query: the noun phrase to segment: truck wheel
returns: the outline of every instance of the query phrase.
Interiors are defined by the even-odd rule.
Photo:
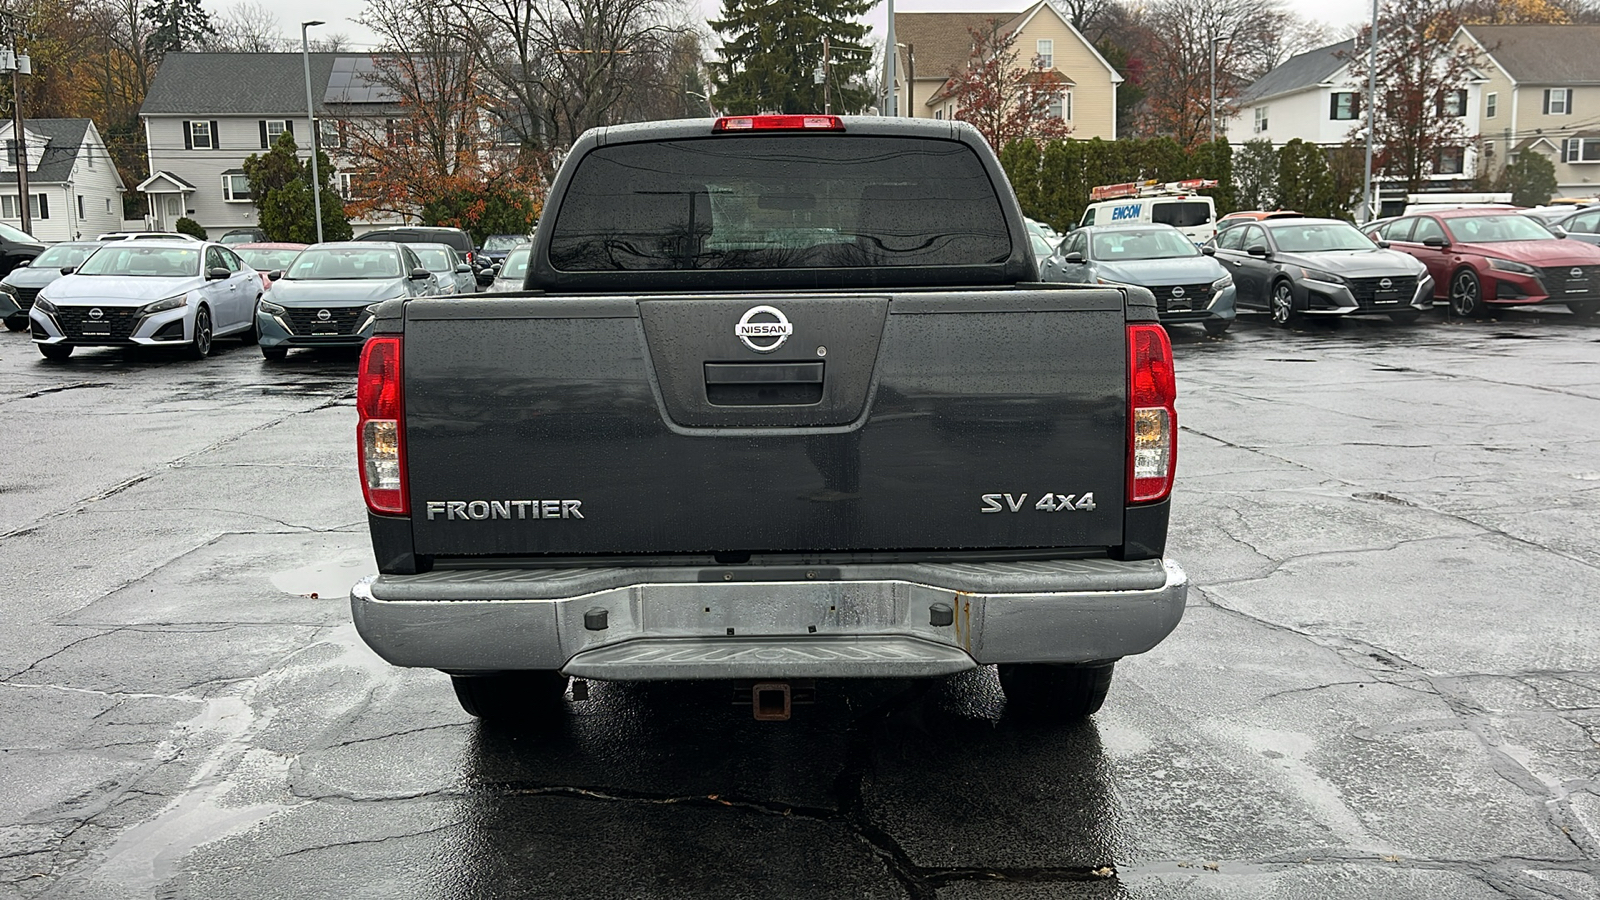
[[[1281,328],[1285,328],[1295,323],[1299,318],[1299,314],[1294,307],[1293,289],[1287,280],[1280,280],[1272,286],[1270,298],[1270,312],[1272,324]]]
[[[1207,334],[1213,336],[1219,336],[1228,331],[1234,321],[1230,319],[1209,319],[1204,321],[1203,325]]]
[[[1582,321],[1593,320],[1600,311],[1600,301],[1575,301],[1566,303],[1574,318]]]
[[[486,720],[508,723],[535,718],[541,714],[550,712],[558,703],[566,688],[567,678],[555,671],[521,671],[479,675],[451,675],[457,699],[468,714]]]
[[[1026,664],[1002,664],[998,667],[1000,680],[1006,696],[1008,711],[1029,719],[1068,722],[1087,717],[1100,709],[1104,702],[1113,676],[1114,662],[1085,665]]]

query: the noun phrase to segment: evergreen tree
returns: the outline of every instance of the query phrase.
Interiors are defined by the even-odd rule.
[[[1538,152],[1528,149],[1518,154],[1517,158],[1507,166],[1500,176],[1498,185],[1500,189],[1512,193],[1512,202],[1519,206],[1536,206],[1548,203],[1558,186],[1553,164],[1549,158]]]
[[[151,29],[145,40],[145,50],[151,59],[157,62],[168,52],[199,49],[216,31],[209,14],[202,6],[200,0],[161,0],[145,8],[141,14]]]
[[[1335,196],[1336,190],[1335,180],[1329,165],[1327,154],[1317,145],[1297,138],[1287,142],[1278,154],[1277,183],[1278,200],[1281,207],[1295,210],[1312,217],[1345,216],[1348,212],[1340,208]]]
[[[1261,138],[1244,142],[1233,161],[1234,197],[1238,210],[1268,210],[1280,207],[1278,200],[1277,179],[1278,162],[1277,153],[1269,139]]]
[[[710,63],[716,108],[724,114],[782,113],[821,113],[827,107],[837,114],[858,114],[873,102],[874,91],[865,85],[870,81],[871,54],[862,49],[869,28],[858,19],[875,5],[871,0],[723,0],[722,18],[708,23],[722,38],[718,61]],[[823,65],[823,35],[829,38],[829,74],[826,85],[816,83],[815,74]]]
[[[292,135],[285,131],[267,154],[249,156],[242,167],[250,184],[260,226],[272,241],[311,243],[316,240],[315,199],[312,194],[310,164],[297,159],[297,145]],[[325,154],[318,153],[319,174],[322,178],[321,195],[323,239],[327,241],[349,240],[353,234],[343,208],[342,199],[332,185],[333,167]]]

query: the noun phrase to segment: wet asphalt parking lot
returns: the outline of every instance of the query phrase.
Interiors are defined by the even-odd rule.
[[[1177,329],[1182,444],[1169,552],[1192,577],[1187,617],[1154,652],[1121,663],[1105,709],[1084,725],[1048,730],[1009,720],[992,669],[933,685],[829,684],[788,723],[760,723],[712,687],[597,685],[547,733],[485,730],[459,710],[444,675],[389,668],[362,645],[350,625],[346,589],[373,567],[354,464],[353,356],[294,356],[280,366],[228,341],[205,363],[82,350],[65,364],[43,363],[23,334],[0,334],[0,898],[900,897],[951,900],[1062,898],[1600,898],[1600,329],[1554,311],[1516,311],[1484,323],[1352,321],[1281,333],[1249,320],[1221,340]]]

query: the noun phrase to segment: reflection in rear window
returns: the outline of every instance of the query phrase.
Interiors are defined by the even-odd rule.
[[[1211,220],[1212,206],[1204,202],[1185,201],[1183,202],[1157,203],[1152,204],[1152,221],[1159,224],[1166,224],[1178,227],[1194,227],[1206,224]]]
[[[555,268],[566,271],[829,268],[995,264],[1010,257],[1010,238],[995,190],[975,153],[959,142],[915,138],[791,135],[787,136],[725,136],[598,148],[584,157],[568,189],[552,233],[550,257]]]

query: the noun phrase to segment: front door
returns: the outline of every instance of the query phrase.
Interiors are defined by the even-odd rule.
[[[1427,246],[1424,242],[1429,238],[1447,239],[1447,235],[1438,220],[1427,216],[1417,217],[1414,225],[1405,241],[1405,251],[1425,264],[1434,280],[1436,296],[1447,296],[1453,255],[1450,250]]]

